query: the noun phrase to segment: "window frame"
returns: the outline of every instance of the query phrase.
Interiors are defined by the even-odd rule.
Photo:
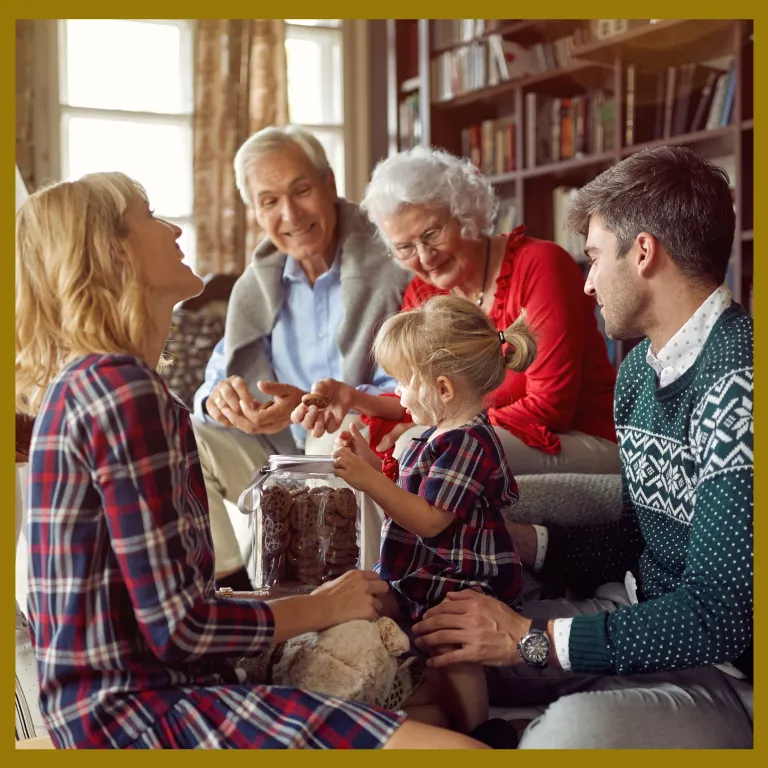
[[[341,175],[338,168],[333,168],[340,196],[344,196],[349,187],[350,168],[349,139],[347,121],[348,111],[347,86],[348,76],[345,28],[346,20],[341,20],[337,25],[317,24],[310,25],[294,23],[285,19],[286,53],[288,37],[296,39],[315,40],[329,39],[338,42],[341,58],[339,73],[341,80],[339,91],[341,118],[341,122],[298,122],[290,115],[291,123],[303,127],[316,134],[321,131],[335,135],[342,147],[342,154],[344,165],[343,173]],[[325,104],[334,97],[330,89],[324,97]],[[333,61],[326,62],[331,72],[334,68]],[[329,109],[323,109],[326,114],[334,112],[332,104]]]
[[[65,179],[69,173],[68,138],[68,122],[73,117],[83,117],[155,124],[188,127],[191,150],[194,142],[194,73],[195,51],[195,19],[115,19],[115,21],[136,22],[175,26],[180,30],[182,59],[180,63],[182,89],[181,100],[183,111],[170,113],[94,107],[72,106],[67,102],[67,41],[66,24],[69,19],[53,19],[47,35],[49,42],[54,44],[49,57],[56,74],[51,81],[55,84],[49,97],[52,130],[51,153],[47,177],[52,176],[58,179]],[[157,216],[177,225],[189,233],[195,244],[195,252],[190,259],[190,265],[194,267],[197,240],[194,213],[194,187],[190,191],[191,208],[186,216],[168,216],[161,210],[157,210]],[[189,178],[194,186],[193,170],[191,167]]]

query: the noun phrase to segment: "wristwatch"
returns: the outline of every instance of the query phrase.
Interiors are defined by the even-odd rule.
[[[537,669],[544,669],[547,665],[551,650],[551,644],[547,632],[548,619],[533,619],[529,632],[523,636],[518,645],[518,649],[523,660],[531,666]]]

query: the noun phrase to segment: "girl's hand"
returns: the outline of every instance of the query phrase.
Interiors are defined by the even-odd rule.
[[[380,469],[374,469],[366,460],[355,455],[350,448],[339,448],[332,453],[334,460],[334,474],[342,479],[354,488],[362,492],[370,493],[377,483],[384,481],[389,482],[382,473]]]
[[[388,584],[380,578],[378,574],[372,571],[352,570],[339,577],[320,586],[311,593],[313,597],[321,599],[324,603],[323,610],[328,619],[325,628],[358,619],[374,621],[379,618],[379,613],[382,609],[382,600],[390,588]]]
[[[379,472],[382,472],[382,463],[370,447],[368,443],[361,433],[358,423],[351,423],[349,431],[340,432],[335,439],[336,448],[348,448],[358,457],[366,461],[371,467]]]

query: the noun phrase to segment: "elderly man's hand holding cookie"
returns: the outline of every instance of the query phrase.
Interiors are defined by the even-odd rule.
[[[234,427],[248,434],[274,434],[289,426],[291,422],[291,413],[299,404],[304,393],[299,389],[290,385],[269,381],[260,381],[257,386],[262,393],[274,399],[263,403],[254,399],[242,378],[238,376],[232,376],[218,383],[214,388],[205,403],[205,409],[209,416],[223,426]]]
[[[300,424],[315,437],[320,437],[326,433],[333,433],[338,430],[351,407],[355,390],[350,386],[332,379],[324,379],[313,384],[311,393],[304,396],[291,415],[291,420],[295,423]]]

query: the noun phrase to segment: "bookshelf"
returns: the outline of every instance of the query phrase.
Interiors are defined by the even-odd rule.
[[[753,21],[724,19],[642,20],[389,19],[387,25],[389,151],[394,152],[419,144],[438,146],[470,158],[490,179],[501,202],[499,231],[524,222],[531,235],[560,242],[584,266],[581,244],[562,230],[562,219],[570,191],[584,184],[611,165],[641,149],[667,144],[686,145],[727,169],[731,181],[737,220],[737,231],[727,280],[735,300],[752,310],[753,260]],[[608,342],[610,355],[617,367],[635,342]]]

